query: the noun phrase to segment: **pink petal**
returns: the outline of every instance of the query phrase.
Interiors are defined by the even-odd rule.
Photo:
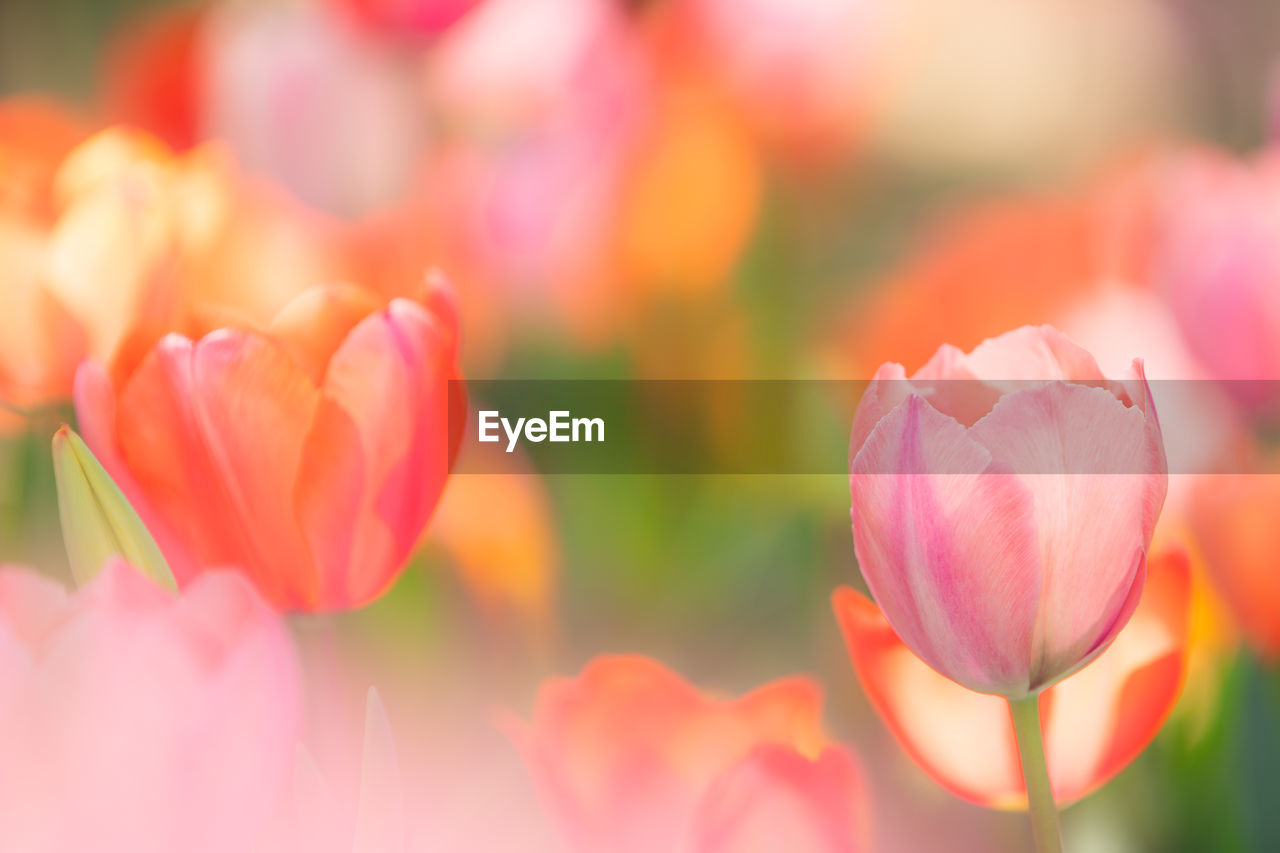
[[[897,632],[910,647],[935,669],[975,690],[1020,695],[1028,689],[1031,642],[1040,592],[1040,555],[1033,525],[1032,495],[1016,477],[981,472],[989,468],[990,454],[955,421],[935,411],[917,396],[912,396],[879,423],[854,461],[851,478],[852,518],[856,550],[864,578]]]
[[[832,746],[812,760],[785,746],[762,745],[720,777],[706,792],[695,816],[692,836],[694,853],[767,853],[782,850],[799,850],[814,853],[856,853],[867,849],[867,811],[861,774],[850,753]]]
[[[1007,395],[968,434],[987,449],[1000,466],[1015,474],[1033,498],[1033,520],[1043,573],[1031,669],[1032,687],[1040,687],[1078,668],[1103,649],[1125,623],[1140,593],[1151,530],[1149,523],[1159,512],[1167,484],[1163,471],[1153,470],[1147,422],[1139,408],[1125,406],[1108,390],[1054,382]]]

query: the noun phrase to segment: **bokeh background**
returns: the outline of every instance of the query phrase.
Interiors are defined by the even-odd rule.
[[[789,0],[458,0],[438,19],[407,21],[373,0],[171,3],[118,0],[3,0],[0,4],[0,96],[53,97],[88,131],[120,122],[145,128],[178,153],[215,139],[244,173],[337,230],[388,228],[405,263],[440,266],[460,292],[464,374],[475,379],[857,379],[888,359],[916,369],[944,341],[964,348],[1021,323],[1055,322],[1113,367],[1142,355],[1154,377],[1213,376],[1212,361],[1166,287],[1174,214],[1218,203],[1167,178],[1190,156],[1237,163],[1264,153],[1280,133],[1280,5],[1268,0]],[[538,682],[608,651],[654,655],[702,687],[736,693],[786,673],[812,673],[827,689],[826,726],[861,756],[871,788],[875,850],[1020,850],[1026,816],[968,806],[932,783],[887,733],[851,673],[829,602],[835,586],[860,583],[849,530],[847,481],[842,476],[582,476],[540,472],[518,458],[507,475],[457,475],[414,563],[385,597],[358,613],[293,619],[304,654],[337,653],[349,663],[345,713],[358,729],[364,684],[378,683],[393,721],[433,721],[416,747],[439,761],[475,748],[489,719],[474,708],[527,710]],[[1200,564],[1191,673],[1179,704],[1151,748],[1109,785],[1065,813],[1070,850],[1280,851],[1280,673],[1241,638],[1230,610]],[[41,406],[0,442],[0,558],[65,571],[47,441],[70,407]],[[508,777],[461,778],[439,796],[482,819],[477,794],[520,784],[514,758]],[[253,250],[267,271],[298,262],[266,237]],[[845,433],[833,412],[814,413],[814,430]]]

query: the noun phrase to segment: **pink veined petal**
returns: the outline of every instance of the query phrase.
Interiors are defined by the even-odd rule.
[[[880,367],[866,388],[857,406],[854,417],[849,448],[850,465],[879,421],[905,399],[912,387],[901,364],[887,363]]]
[[[1041,582],[1040,556],[1033,524],[1032,495],[1016,477],[988,471],[991,455],[954,420],[936,411],[914,395],[881,420],[854,461],[851,479],[853,532],[859,564],[872,593],[903,640],[936,670],[975,690],[1018,696],[1029,687],[1029,659]]]
[[[1002,393],[1000,389],[975,372],[969,361],[970,356],[954,346],[943,343],[926,364],[911,377],[912,383],[929,402],[931,406],[967,427],[988,413]]]
[[[1107,389],[1056,382],[1010,394],[1000,400],[990,414],[969,429],[969,436],[988,450],[1000,466],[1015,474],[1033,498],[1033,525],[1043,572],[1032,657],[1031,688],[1043,687],[1079,668],[1103,649],[1124,624],[1137,601],[1145,571],[1146,521],[1159,513],[1167,483],[1162,471],[1152,470],[1146,422],[1141,409],[1125,406]]]

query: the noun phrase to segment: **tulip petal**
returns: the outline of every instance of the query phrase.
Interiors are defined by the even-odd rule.
[[[322,386],[330,358],[357,324],[382,306],[367,290],[349,285],[330,285],[306,289],[287,304],[272,320],[269,331],[284,347],[317,387]]]
[[[707,789],[694,819],[692,853],[770,853],[781,850],[801,850],[813,853],[853,853],[867,849],[864,839],[867,812],[861,776],[852,756],[842,748],[828,748],[813,761],[784,746],[769,745],[756,748],[748,757],[722,775]]]
[[[354,422],[343,408],[325,397],[320,403],[302,449],[299,469],[293,495],[298,521],[305,536],[316,567],[319,601],[324,606],[343,606],[346,602],[347,572],[352,564],[356,533],[359,527],[365,484],[365,464],[364,449]]]
[[[86,444],[129,501],[155,540],[180,586],[197,572],[196,562],[184,542],[176,536],[166,517],[157,512],[140,486],[134,473],[125,462],[117,431],[117,412],[115,390],[105,370],[95,363],[85,362],[78,369],[75,377],[74,398],[77,417]]]
[[[1031,688],[1037,688],[1080,667],[1104,648],[1126,622],[1140,594],[1152,522],[1163,502],[1166,481],[1162,471],[1151,470],[1149,433],[1142,409],[1125,406],[1107,389],[1056,382],[1006,395],[968,434],[987,449],[996,461],[1017,476],[1033,498],[1033,516],[1043,573],[1031,666]]]
[[[293,492],[301,462],[301,450],[320,398],[317,390],[277,344],[255,334],[228,329],[209,334],[195,345],[192,361],[194,393],[191,403],[202,440],[216,473],[245,534],[248,549],[243,560],[256,579],[270,585],[282,584],[282,597],[272,599],[281,606],[313,606],[319,594],[312,558],[294,511]]]
[[[1041,696],[1047,755],[1056,798],[1060,805],[1073,802],[1104,784],[1137,756],[1153,738],[1176,702],[1185,672],[1191,598],[1189,564],[1184,550],[1172,549],[1152,557],[1150,579],[1133,618],[1109,649],[1085,669],[1047,689]],[[985,806],[1025,808],[1025,797],[1008,706],[1003,698],[973,693],[930,669],[899,640],[877,606],[860,593],[842,587],[833,595],[833,605],[856,673],[869,699],[905,751],[940,784],[966,800]]]
[[[1018,382],[1060,379],[1078,382],[1107,381],[1094,357],[1052,326],[1025,326],[984,341],[965,357],[969,370],[999,386],[999,379]]]
[[[318,394],[279,348],[253,333],[224,330],[195,343],[176,335],[168,336],[147,356],[120,392],[117,420],[122,459],[147,494],[156,496],[155,509],[204,565],[232,565],[249,572],[265,596],[278,606],[295,606],[315,599],[316,582],[310,556],[293,511],[292,497],[303,433],[309,426]]]
[[[1272,660],[1280,659],[1280,574],[1276,562],[1280,547],[1280,527],[1276,524],[1280,511],[1280,477],[1273,474],[1224,474],[1198,477],[1192,503],[1192,524],[1212,578],[1253,646]],[[1259,470],[1276,471],[1277,457],[1255,461]]]
[[[450,381],[454,376],[452,334],[420,304],[397,298],[383,311],[373,314],[357,324],[332,358],[325,380],[324,395],[345,410],[357,429],[364,450],[366,510],[355,536],[351,569],[347,579],[347,594],[356,604],[372,598],[384,588],[415,545],[444,486],[448,471],[450,432],[448,426]]]
[[[870,589],[908,645],[937,670],[975,690],[1021,695],[1028,689],[1028,660],[1040,591],[1040,556],[1031,522],[1033,508],[1031,494],[1016,477],[984,472],[990,463],[990,453],[967,435],[962,425],[935,410],[914,395],[881,420],[854,461],[851,478],[853,531],[859,564]]]

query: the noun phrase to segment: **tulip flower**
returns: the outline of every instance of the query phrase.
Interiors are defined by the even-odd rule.
[[[909,381],[901,364],[882,365],[867,389],[855,415],[850,448],[851,518],[859,565],[875,600],[902,641],[935,670],[971,690],[1005,697],[1013,708],[1038,841],[1044,849],[1056,849],[1056,817],[1044,770],[1036,694],[1088,664],[1106,649],[1134,612],[1146,577],[1146,556],[1168,484],[1161,433],[1139,360],[1127,380],[1107,382],[1091,356],[1050,327],[1025,327],[985,342],[968,355],[946,345]]]
[[[457,323],[449,295],[442,286],[430,286],[420,301],[398,298],[386,303],[353,286],[332,286],[306,291],[285,307],[267,328],[237,327],[218,329],[197,340],[173,333],[161,339],[117,382],[92,362],[81,367],[76,379],[76,410],[87,444],[128,497],[158,542],[181,588],[209,565],[239,566],[277,608],[326,611],[364,605],[382,593],[401,571],[439,498],[450,463],[449,415],[466,416],[456,392]]]
[[[51,103],[35,99],[0,100],[0,257],[4,258],[5,275],[0,290],[6,309],[0,316],[0,434],[25,428],[27,411],[68,397],[74,371],[85,350],[84,334],[67,307],[49,287],[45,272],[49,229],[56,214],[54,178],[61,161],[86,133],[73,116]]]
[[[1102,786],[1137,756],[1157,733],[1179,696],[1187,666],[1191,596],[1190,568],[1185,549],[1168,547],[1152,555],[1147,585],[1132,619],[1110,647],[1088,667],[1042,692],[1039,699],[1044,719],[1047,760],[1055,801],[1066,805]],[[941,785],[972,803],[995,808],[1027,808],[1026,790],[1018,770],[1017,747],[1004,700],[970,691],[932,670],[900,640],[875,603],[848,587],[836,591],[833,603],[856,672],[866,694],[904,750]]]
[[[1280,572],[1276,568],[1275,556],[1280,545],[1280,528],[1275,524],[1280,510],[1280,477],[1273,473],[1280,458],[1274,453],[1253,457],[1259,473],[1217,474],[1198,477],[1191,505],[1191,526],[1203,554],[1210,575],[1243,634],[1259,653],[1272,660],[1280,659]]]
[[[174,579],[154,540],[130,504],[77,434],[64,425],[53,437],[53,455],[61,521],[72,572],[81,585],[91,580],[111,558],[124,559],[166,588],[176,589]]]
[[[820,697],[814,684],[799,678],[769,684],[735,700],[718,700],[702,694],[660,664],[642,657],[605,657],[590,663],[578,678],[550,681],[541,688],[532,723],[512,725],[512,734],[544,798],[575,851],[621,851],[685,850],[703,853],[791,848],[809,851],[856,851],[865,849],[865,794],[860,774],[850,753],[825,741],[820,728]]]
[[[1280,154],[1272,152],[1247,165],[1209,154],[1184,156],[1167,169],[1161,231],[1152,276],[1173,307],[1189,346],[1218,379],[1248,381],[1226,383],[1240,402],[1254,409],[1280,405],[1274,382],[1257,381],[1280,379],[1280,215]]]
[[[437,36],[451,27],[471,9],[480,0],[328,0],[330,5],[350,15],[357,21],[371,29],[392,37],[419,39]]]
[[[206,573],[175,597],[121,561],[113,561],[89,584],[70,596],[56,582],[11,566],[0,571],[0,767],[0,849],[45,851],[126,850],[148,853],[250,849],[283,791],[299,727],[300,681],[292,646],[282,623],[238,574]]]

